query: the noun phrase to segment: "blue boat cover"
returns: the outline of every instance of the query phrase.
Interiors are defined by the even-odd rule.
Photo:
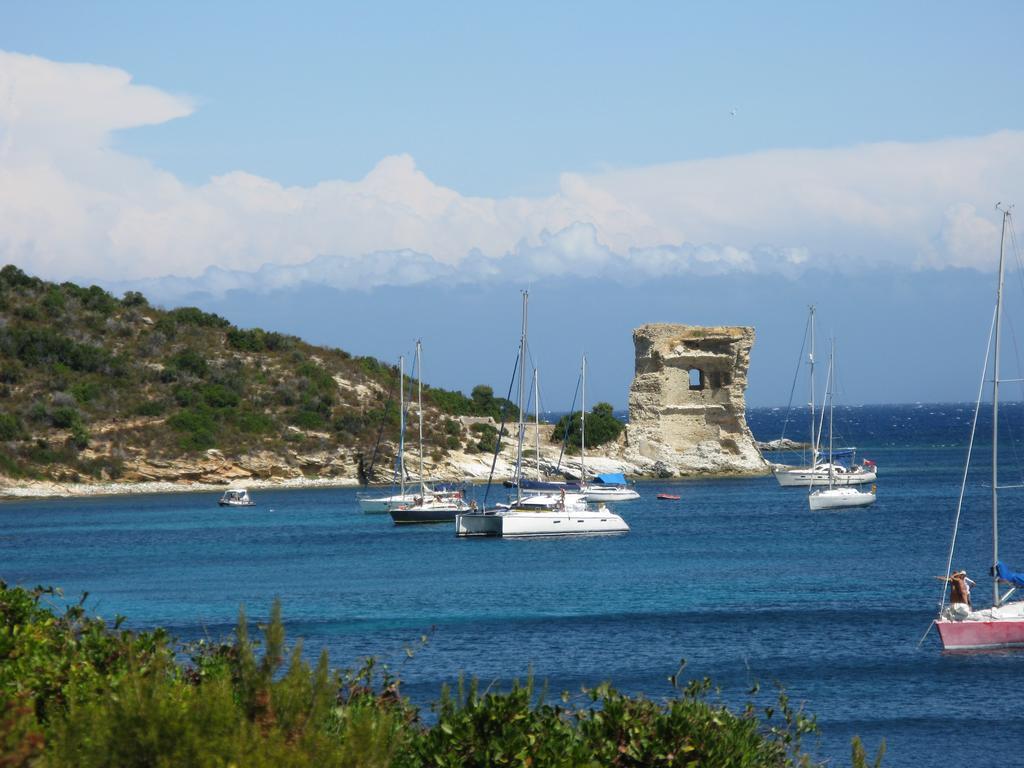
[[[1011,584],[1016,587],[1024,587],[1024,573],[1014,572],[1003,562],[999,561],[996,566],[998,578]]]
[[[851,461],[856,449],[852,448],[844,448],[840,449],[834,449],[830,454],[825,451],[818,453],[818,460],[822,462],[839,464],[845,466]],[[829,462],[829,454],[831,457],[831,462]]]
[[[627,481],[623,473],[604,473],[595,476],[595,483],[614,485],[626,485]]]

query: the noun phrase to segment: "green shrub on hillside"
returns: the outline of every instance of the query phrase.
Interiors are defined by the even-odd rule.
[[[494,397],[492,386],[480,384],[473,388],[471,396],[467,397],[461,392],[425,386],[424,393],[427,400],[446,413],[471,416],[490,417],[499,423],[503,420],[509,422],[518,418],[518,407],[507,399]]]
[[[277,451],[322,448],[322,437],[308,432],[330,431],[337,446],[363,450],[377,444],[379,431],[384,437],[382,455],[393,453],[392,440],[399,421],[396,367],[371,358],[353,358],[345,351],[313,347],[292,336],[256,329],[238,329],[219,316],[194,307],[166,310],[150,306],[143,295],[128,291],[120,301],[99,287],[45,282],[11,265],[0,268],[0,408],[5,417],[0,432],[8,460],[0,469],[7,476],[12,465],[22,475],[61,477],[110,475],[118,471],[114,453],[128,446],[148,458],[167,459],[214,446],[233,456],[250,450],[258,434],[260,450]],[[449,449],[460,436],[443,423],[448,413],[499,414],[501,404],[487,388],[475,390],[473,398],[426,387],[425,437],[431,449]],[[368,389],[340,386],[335,379],[369,385]],[[88,444],[94,451],[86,458],[76,452]],[[287,431],[288,424],[298,424],[304,432]],[[41,443],[27,440],[30,431]]]
[[[23,438],[27,435],[24,426],[16,415],[9,413],[0,413],[0,441],[18,440]]]
[[[182,433],[178,443],[184,450],[193,451],[203,450],[214,447],[217,424],[210,410],[204,406],[197,406],[183,409],[168,419],[168,425]]]
[[[232,348],[240,351],[255,352],[287,350],[292,347],[293,338],[276,332],[267,332],[259,328],[251,329],[230,328],[227,333],[226,337],[228,345]]]
[[[213,383],[202,386],[200,394],[204,402],[212,408],[231,408],[237,406],[240,400],[239,394],[223,384]]]
[[[86,372],[111,372],[115,362],[112,356],[105,350],[97,346],[77,342],[49,328],[33,328],[16,325],[0,328],[0,353],[15,358],[25,365],[31,367],[51,366],[58,363],[62,363],[72,370]]]
[[[231,327],[230,322],[216,314],[205,312],[195,307],[181,307],[167,312],[167,317],[177,324],[197,327],[222,329]]]
[[[618,439],[625,425],[613,416],[613,407],[608,403],[602,403],[595,404],[591,413],[587,415],[585,426],[586,448],[596,447]],[[563,416],[556,424],[550,441],[555,442],[562,442],[568,428],[568,438],[567,443],[569,447],[577,450],[581,449],[581,435],[583,427],[581,420],[581,411]]]
[[[177,353],[171,358],[170,367],[173,370],[193,375],[203,379],[209,371],[209,366],[204,355],[194,349],[186,348]]]

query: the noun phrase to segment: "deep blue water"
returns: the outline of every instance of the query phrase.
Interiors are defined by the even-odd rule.
[[[349,490],[258,491],[256,508],[221,511],[213,493],[0,503],[0,577],[11,583],[59,585],[71,599],[88,589],[90,609],[108,618],[123,613],[132,627],[165,626],[182,639],[229,634],[242,604],[252,618],[264,618],[275,595],[282,599],[290,637],[302,637],[311,655],[326,647],[335,666],[351,666],[362,656],[375,655],[399,669],[408,695],[423,704],[462,671],[488,682],[524,676],[530,669],[556,692],[608,680],[623,689],[657,698],[671,694],[666,679],[687,658],[687,676],[711,676],[728,702],[740,704],[754,679],[762,683],[761,703],[769,704],[776,681],[818,718],[822,732],[816,755],[848,764],[850,737],[861,734],[872,751],[883,736],[888,744],[887,766],[955,765],[1020,764],[1020,748],[1007,729],[1023,704],[1024,652],[943,654],[933,633],[918,647],[940,595],[934,576],[943,573],[972,408],[963,404],[845,408],[837,414],[844,434],[879,465],[878,501],[871,509],[811,514],[802,490],[779,488],[773,479],[638,483],[643,499],[620,507],[632,530],[628,535],[557,540],[456,540],[448,527],[394,528],[387,517],[363,515]],[[984,455],[968,500],[956,564],[977,578],[979,600],[988,598],[989,528]],[[1001,498],[1001,550],[1007,560],[1024,567],[1024,517],[1018,495]],[[783,411],[753,408],[747,416],[759,439],[778,437]],[[1017,433],[1024,436],[1024,408],[1008,405],[1005,454],[1015,466]],[[429,632],[427,645],[404,664],[404,649]],[[681,502],[655,501],[662,490],[680,494]],[[786,430],[799,439],[803,423]],[[1015,469],[1002,482],[1020,482]]]

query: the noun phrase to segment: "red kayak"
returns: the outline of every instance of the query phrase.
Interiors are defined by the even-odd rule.
[[[659,493],[656,498],[660,500],[680,500],[681,496],[664,493]]]

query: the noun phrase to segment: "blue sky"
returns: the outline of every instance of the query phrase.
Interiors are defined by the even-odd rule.
[[[37,0],[6,4],[0,47],[63,61],[90,62],[124,68],[139,82],[187,96],[198,105],[193,117],[117,136],[117,146],[148,157],[193,183],[240,168],[290,185],[364,176],[382,157],[408,152],[431,179],[469,195],[543,194],[556,184],[558,174],[727,155],[772,148],[832,147],[887,140],[919,140],[984,134],[1020,124],[1021,102],[1006,95],[1022,12],[1014,3],[987,10],[952,2],[864,3],[452,3],[58,3]]]
[[[896,333],[848,343],[848,402],[970,399],[976,364],[948,367],[949,339],[969,347],[984,330],[988,308],[976,306],[998,246],[995,200],[1017,200],[1024,172],[1024,112],[1012,74],[1024,7],[977,8],[960,3],[559,3],[474,4],[66,3],[8,3],[0,30],[0,259],[45,277],[143,287],[163,303],[196,302],[241,322],[273,327],[364,353],[393,358],[430,326],[438,384],[466,388],[485,379],[498,388],[515,335],[518,289],[530,285],[565,314],[537,334],[564,340],[547,352],[552,407],[571,397],[579,346],[606,350],[606,372],[593,384],[594,395],[623,407],[632,365],[630,330],[640,320],[758,325],[749,399],[771,405],[787,394],[807,302],[815,302],[838,329],[856,329],[866,317],[880,329],[901,327],[907,318],[942,333],[923,340],[926,363],[899,368],[882,388],[871,366],[903,358]],[[496,342],[467,364],[457,333],[469,307],[483,303],[495,310],[493,325],[477,319],[474,331]],[[438,307],[420,307],[423,292],[456,284],[459,291]],[[271,310],[314,304],[332,295],[317,317]],[[597,311],[585,292],[620,309]]]

